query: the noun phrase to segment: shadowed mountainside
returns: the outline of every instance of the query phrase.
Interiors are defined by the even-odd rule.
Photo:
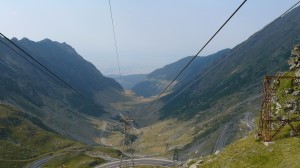
[[[20,41],[13,37],[12,41],[18,45],[49,69],[78,91],[82,95],[94,103],[93,104],[81,97],[75,92],[63,84],[51,74],[47,72],[36,63],[31,60],[18,49],[19,55],[3,44],[0,44],[0,68],[1,72],[0,83],[0,100],[13,105],[39,118],[46,124],[60,133],[72,138],[89,143],[93,142],[93,137],[97,135],[97,131],[88,116],[95,117],[101,117],[104,115],[109,116],[107,110],[111,102],[121,101],[125,98],[122,94],[123,89],[117,82],[110,78],[105,77],[90,63],[85,60],[70,46],[65,43],[60,43],[52,41],[48,39],[38,42],[34,42],[24,38]],[[2,38],[1,40],[13,48],[15,48]],[[23,58],[29,59],[30,63]]]
[[[169,82],[175,78],[175,77],[184,66],[191,60],[192,56],[189,56],[167,65],[162,68],[155,70],[149,74],[147,76],[147,80],[145,80],[139,83],[132,87],[132,90],[139,96],[149,97],[154,96],[161,92],[169,83]],[[196,57],[196,58],[186,71],[183,72],[181,76],[177,79],[176,83],[179,83],[192,78],[197,75],[203,73],[216,62],[223,57],[227,55],[230,51],[230,49],[225,49],[213,54],[208,56],[202,57]]]

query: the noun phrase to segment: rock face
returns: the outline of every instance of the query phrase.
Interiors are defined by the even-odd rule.
[[[275,91],[275,92],[272,98],[272,117],[273,117],[280,120],[283,119],[294,119],[298,117],[299,106],[300,102],[300,86],[299,79],[295,78],[288,78],[291,77],[300,77],[300,45],[296,45],[291,52],[291,56],[289,60],[288,61],[290,71],[283,73],[279,73],[276,75],[277,79],[273,81],[273,82],[272,86]],[[289,77],[287,78],[284,77]]]
[[[291,53],[291,57],[288,61],[288,63],[290,66],[290,70],[295,71],[293,70],[298,70],[300,67],[300,45],[296,45],[295,47],[294,45],[294,48]]]

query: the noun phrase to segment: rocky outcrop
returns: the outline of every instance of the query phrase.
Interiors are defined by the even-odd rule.
[[[294,48],[291,53],[291,57],[288,61],[288,63],[290,66],[290,70],[294,71],[295,70],[299,70],[300,66],[300,45],[296,45],[295,47],[294,45]]]
[[[300,97],[300,80],[296,78],[289,78],[290,77],[300,77],[300,45],[296,45],[291,52],[291,56],[289,60],[288,59],[288,63],[290,67],[290,71],[284,73],[280,73],[276,74],[277,78],[273,83],[272,87],[275,92],[273,95],[271,100],[272,104],[272,117],[276,118],[280,120],[285,119],[291,119],[298,116],[294,115],[299,111]],[[284,77],[288,77],[288,78],[284,78]]]

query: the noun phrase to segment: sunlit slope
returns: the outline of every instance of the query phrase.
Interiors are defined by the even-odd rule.
[[[21,167],[21,165],[32,162],[40,157],[52,154],[57,151],[69,148],[73,146],[81,146],[80,144],[70,140],[68,140],[60,136],[48,127],[46,126],[38,119],[20,111],[16,110],[10,106],[5,105],[1,104],[0,109],[0,167],[15,167],[13,166]]]
[[[300,158],[300,141],[299,137],[292,137],[276,139],[274,143],[267,146],[260,141],[256,141],[253,135],[251,135],[232,144],[227,147],[220,154],[210,156],[200,159],[204,162],[197,167],[205,167],[209,168],[216,167],[228,167],[232,168],[245,167],[257,167],[261,168],[282,167],[290,167],[294,168],[299,167],[300,163],[299,156]]]

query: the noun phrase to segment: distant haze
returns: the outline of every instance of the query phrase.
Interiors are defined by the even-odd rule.
[[[221,1],[201,0],[111,0],[120,57],[121,74],[148,73],[155,69],[175,61],[186,56],[194,55],[211,36],[240,4],[242,0],[226,0]],[[91,62],[104,74],[118,74],[109,9],[108,0],[92,0],[86,1],[82,0],[66,1],[57,0],[45,1],[36,0],[14,1],[2,0],[0,9],[1,27],[1,32],[10,38],[14,37],[21,38],[26,37],[32,40],[39,41],[46,38],[61,42],[66,42],[72,46],[86,59]],[[295,0],[249,0],[245,5],[204,51],[201,55],[208,55],[225,48],[231,48],[246,39],[255,32],[262,28],[285,11],[289,7],[297,1]]]

